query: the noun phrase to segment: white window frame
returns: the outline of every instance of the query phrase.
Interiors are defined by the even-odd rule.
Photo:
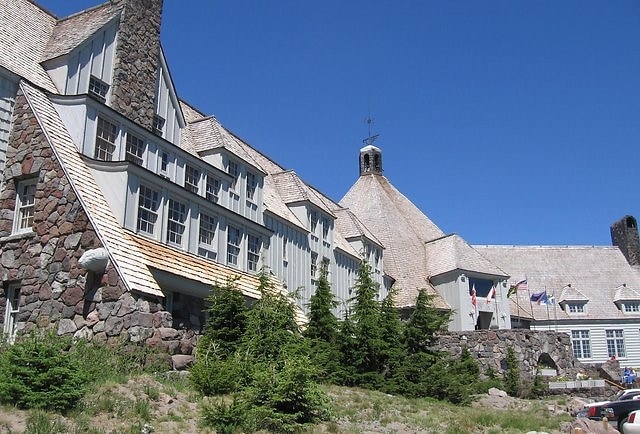
[[[167,202],[166,219],[166,240],[167,244],[182,246],[186,237],[184,236],[187,232],[188,208],[188,204],[174,198],[170,197]]]
[[[20,287],[18,284],[11,284],[5,289],[6,297],[6,306],[4,318],[3,335],[6,341],[11,344],[15,342],[15,340],[17,329],[17,319],[19,311],[21,294]]]
[[[219,220],[216,216],[201,212],[199,218],[199,229],[198,240],[199,244],[198,253],[201,256],[211,259],[216,259],[217,253],[217,244],[218,236],[217,236]]]
[[[317,273],[318,265],[318,253],[313,251],[311,252],[311,256],[310,273],[312,282],[315,281]]]
[[[93,75],[91,75],[89,80],[88,93],[95,96],[103,102],[106,101],[106,97],[108,93],[109,89],[109,84],[98,78]]]
[[[207,174],[206,179],[205,194],[205,198],[210,201],[214,203],[219,203],[219,196],[221,187],[221,183],[220,179],[211,174]]]
[[[590,334],[589,330],[571,330],[571,340],[573,353],[576,358],[581,359],[586,359],[592,357],[591,349]]]
[[[246,176],[246,196],[249,201],[255,201],[255,196],[257,189],[258,182],[257,177],[253,172],[247,171]]]
[[[138,200],[136,216],[136,232],[146,234],[151,236],[155,236],[158,226],[161,226],[161,222],[158,221],[161,201],[161,192],[144,184],[140,184],[138,191]],[[146,193],[151,193],[151,196],[147,196]],[[147,230],[150,226],[151,231]]]
[[[185,170],[184,185],[185,189],[196,194],[199,194],[199,185],[200,181],[201,173],[200,169],[196,167],[189,164],[185,164]]]
[[[622,358],[626,357],[626,348],[624,334],[624,329],[610,329],[605,331],[606,341],[607,345],[608,357],[616,356],[618,358]]]
[[[240,228],[230,225],[227,228],[227,258],[226,263],[231,266],[239,267],[239,259],[241,250],[242,236],[242,231]]]
[[[623,303],[623,309],[625,313],[640,313],[640,302],[638,301],[626,301],[624,302]]]
[[[310,210],[310,232],[315,236],[316,231],[319,219],[318,212],[314,210]]]
[[[94,149],[94,159],[102,161],[113,161],[113,157],[115,153],[119,127],[117,123],[110,120],[102,116],[98,116],[96,122],[96,129]]]
[[[228,165],[228,169],[227,171],[229,175],[233,178],[231,183],[230,188],[235,191],[236,189],[240,174],[240,168],[239,163],[234,160],[230,159],[229,158]]]
[[[126,134],[125,156],[125,160],[132,162],[141,166],[144,164],[144,153],[146,146],[144,139],[135,134],[128,130]]]
[[[571,313],[573,313],[582,314],[586,312],[586,308],[585,303],[575,303],[567,302],[566,307],[566,312]]]
[[[33,231],[33,222],[35,211],[35,203],[36,189],[38,178],[31,178],[18,181],[16,185],[16,195],[13,228],[13,233],[24,233]]]
[[[261,237],[251,234],[247,234],[247,270],[251,272],[257,272],[260,259],[260,255],[262,243]]]

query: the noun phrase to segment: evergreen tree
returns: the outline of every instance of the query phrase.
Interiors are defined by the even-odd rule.
[[[243,340],[242,349],[259,359],[275,360],[288,348],[299,343],[300,331],[299,327],[295,320],[296,314],[296,307],[288,296],[275,289],[267,269],[263,268],[259,274],[259,288],[261,296],[247,313],[247,323],[246,330]]]
[[[338,331],[338,320],[333,313],[333,309],[337,307],[338,303],[333,295],[328,278],[327,264],[323,262],[321,266],[319,280],[318,278],[315,294],[310,298],[309,309],[309,322],[307,328],[304,333],[305,337],[316,339],[331,343],[335,342]]]
[[[376,387],[373,383],[378,381],[379,375],[383,370],[384,351],[385,345],[383,338],[383,332],[381,324],[381,315],[380,304],[376,299],[379,293],[379,285],[373,281],[369,264],[363,260],[359,268],[355,289],[355,295],[353,299],[353,318],[355,330],[356,351],[354,365],[361,378],[359,382],[362,386]]]
[[[357,352],[356,329],[348,310],[344,318],[339,324],[339,329],[337,347],[339,351],[340,371],[336,372],[336,383],[351,386],[355,385],[355,368],[354,361],[356,358]]]
[[[245,331],[247,309],[243,295],[236,285],[236,279],[229,279],[225,286],[214,284],[206,300],[207,306],[206,310],[209,314],[203,334],[200,339],[199,350],[204,351],[214,351],[220,358],[225,358],[235,351]]]
[[[402,361],[406,353],[402,340],[404,327],[400,317],[400,313],[395,304],[395,296],[398,292],[393,286],[388,294],[383,300],[381,304],[381,312],[380,323],[382,331],[382,339],[384,343],[382,358],[384,369],[383,373],[386,379],[392,374],[394,370]]]
[[[428,352],[431,346],[435,345],[436,339],[435,334],[439,331],[445,330],[450,320],[451,313],[445,313],[434,308],[433,303],[434,295],[428,294],[426,289],[420,289],[414,310],[405,328],[404,338],[408,353]]]
[[[506,370],[504,379],[504,383],[506,391],[510,396],[518,396],[519,392],[520,378],[520,369],[519,362],[512,346],[507,349],[506,366]]]

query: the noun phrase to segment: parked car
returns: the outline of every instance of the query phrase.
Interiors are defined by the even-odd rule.
[[[628,399],[624,399],[610,402],[600,406],[593,406],[588,408],[588,418],[595,420],[602,420],[605,416],[610,424],[620,432],[624,432],[622,428],[624,424],[628,422],[628,417],[633,411],[640,410],[640,395],[636,395]]]
[[[624,434],[640,434],[640,410],[630,412],[627,418],[627,421],[622,424],[622,428],[621,432]]]
[[[602,407],[611,402],[619,401],[624,400],[631,399],[636,396],[640,396],[640,387],[635,389],[627,389],[621,390],[615,395],[613,399],[606,401],[602,401],[590,403],[586,404],[582,410],[578,412],[577,417],[589,417],[589,409],[593,407]]]

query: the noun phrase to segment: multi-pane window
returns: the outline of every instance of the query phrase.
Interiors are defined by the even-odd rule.
[[[185,223],[187,215],[186,205],[173,199],[169,199],[168,206],[167,238],[167,242],[182,245],[182,239],[185,229]]]
[[[640,302],[634,302],[626,301],[628,302],[624,302],[623,307],[624,305],[624,311],[630,313],[635,313],[640,312]]]
[[[158,216],[159,196],[158,192],[141,184],[139,191],[137,227],[138,231],[153,235],[156,221]]]
[[[613,356],[620,357],[626,357],[626,353],[624,341],[624,335],[622,329],[617,329],[613,330],[606,330],[606,335],[608,354],[609,357]]]
[[[248,260],[247,265],[249,271],[257,271],[258,264],[261,244],[260,238],[256,236],[248,234],[247,239],[247,250],[248,254],[247,259]]]
[[[88,92],[91,94],[98,97],[100,100],[104,101],[106,97],[109,88],[108,84],[94,76],[90,77]]]
[[[567,303],[566,308],[569,313],[584,313],[585,311],[585,304],[583,303]]]
[[[200,177],[200,171],[196,168],[186,164],[185,173],[185,183],[184,185],[187,190],[197,194],[199,190],[198,186]]]
[[[163,130],[165,123],[165,119],[159,115],[155,114],[153,118],[152,129],[153,133],[157,135],[162,137],[163,135]]]
[[[231,186],[231,188],[235,188],[240,172],[238,163],[232,160],[229,160],[228,165],[228,174],[233,178]]]
[[[256,175],[251,172],[247,172],[247,180],[246,189],[247,199],[252,200],[254,200],[254,195],[256,190],[257,184],[257,182]]]
[[[143,165],[144,142],[142,139],[136,136],[129,132],[127,132],[126,141],[126,154],[125,156],[126,160],[134,163],[139,165]]]
[[[230,226],[229,226],[227,230],[227,263],[233,265],[238,266],[238,259],[240,251],[241,235],[240,229]]]
[[[14,232],[24,232],[32,230],[35,207],[36,177],[18,182],[16,188],[16,205],[14,223]]]
[[[318,213],[315,211],[311,211],[310,214],[310,218],[311,232],[314,233],[315,233],[317,227],[318,219]]]
[[[317,271],[318,254],[315,252],[311,252],[311,264],[310,268],[311,278],[315,279]]]
[[[217,203],[219,199],[220,183],[219,179],[209,174],[206,179],[206,186],[205,195],[206,199],[212,202]]]
[[[201,213],[200,218],[199,243],[211,248],[215,248],[215,238],[217,223],[217,219],[214,217],[207,214]]]
[[[4,337],[9,343],[13,343],[15,339],[17,319],[19,311],[20,293],[20,287],[16,285],[10,285],[6,290],[6,299],[7,301],[4,319],[4,324],[3,331]]]
[[[577,358],[591,358],[591,351],[589,331],[587,330],[571,330],[571,339],[574,356]]]
[[[322,221],[322,230],[323,240],[327,240],[329,232],[330,227],[330,223],[329,219],[325,218],[323,218]]]
[[[96,136],[94,158],[104,161],[111,161],[113,157],[113,153],[115,149],[115,142],[117,134],[117,126],[114,124],[102,118],[98,117]]]
[[[166,174],[168,170],[169,159],[169,155],[168,153],[163,151],[161,154],[161,159],[160,170],[162,174]]]

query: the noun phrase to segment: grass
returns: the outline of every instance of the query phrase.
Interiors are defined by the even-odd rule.
[[[316,433],[355,434],[365,431],[387,433],[421,432],[430,433],[460,434],[481,432],[486,434],[519,433],[530,431],[560,431],[560,423],[572,420],[569,415],[557,416],[548,408],[562,405],[562,397],[555,401],[530,401],[526,409],[501,410],[458,406],[429,399],[411,399],[363,389],[331,386],[323,387],[331,399],[333,419],[322,424],[307,427],[306,432],[312,434]],[[0,407],[0,434],[103,434],[152,432],[157,434],[178,432],[193,433],[211,432],[198,427],[197,422],[200,417],[198,405],[203,399],[191,389],[187,380],[182,376],[159,374],[153,376],[137,374],[121,382],[119,378],[93,387],[91,392],[78,409],[65,417],[40,411],[23,412],[26,419],[26,431],[12,430],[2,414],[10,414],[16,410],[9,407]],[[164,406],[164,413],[158,410]]]

